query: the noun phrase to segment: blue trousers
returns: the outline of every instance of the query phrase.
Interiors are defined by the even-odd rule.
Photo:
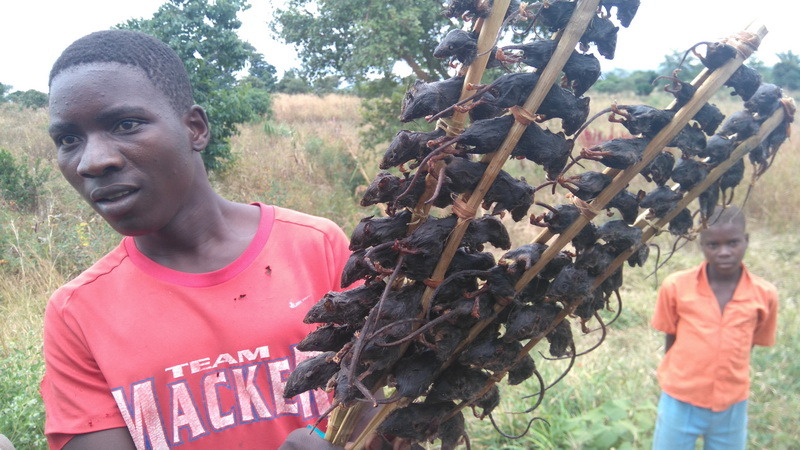
[[[698,437],[703,436],[705,450],[711,450],[718,449],[722,450],[745,449],[747,438],[747,399],[735,404],[722,412],[714,412],[710,409],[697,407],[678,400],[662,392],[658,406],[658,414],[653,443],[653,450],[679,450],[686,449],[693,450]]]

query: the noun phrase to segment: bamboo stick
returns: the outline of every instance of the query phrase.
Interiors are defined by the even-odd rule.
[[[492,12],[489,17],[477,25],[480,29],[477,52],[479,56],[468,67],[461,93],[460,100],[472,95],[467,89],[469,83],[476,84],[481,80],[487,63],[490,56],[489,52],[494,45],[508,7],[511,0],[497,0],[493,5]],[[352,432],[357,418],[362,414],[364,407],[362,403],[350,408],[338,408],[332,413],[330,422],[334,425],[329,427],[325,438],[335,445],[343,446]],[[397,402],[384,406],[373,418],[355,442],[354,449],[361,449],[365,444],[365,439],[383,420],[392,410],[401,405]],[[447,134],[452,135],[460,134],[463,130],[467,114],[456,111],[451,119],[443,120]],[[418,226],[427,216],[430,206],[425,204],[421,201],[414,210],[412,220],[416,225],[409,226],[409,232]],[[432,289],[427,288],[423,296],[423,315],[429,308]],[[445,260],[445,271],[455,251],[446,259],[446,252],[440,258],[440,263]],[[430,185],[425,194],[433,193],[433,189]],[[433,279],[437,279],[434,272]],[[422,198],[428,198],[427,194]]]
[[[531,114],[537,110],[546,96],[590,21],[594,15],[600,0],[584,0],[579,3],[574,12],[572,18],[564,31],[553,55],[541,75],[534,90],[524,104],[523,109]],[[474,211],[481,202],[496,176],[516,145],[525,129],[525,125],[515,121],[502,145],[494,154],[478,186],[472,194],[467,203],[467,210]],[[468,220],[459,219],[459,223],[449,237],[444,254],[448,254],[452,257],[459,245],[468,224]],[[480,322],[470,330],[467,338],[463,340],[454,353],[456,355],[477,336],[480,331],[494,318],[489,318]],[[449,259],[444,265],[442,259],[434,272],[434,279],[441,280],[449,264]],[[452,363],[453,357],[441,367],[446,368]],[[505,306],[497,305],[495,309],[496,313]]]

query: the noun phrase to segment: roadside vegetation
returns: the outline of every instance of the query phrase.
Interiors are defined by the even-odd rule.
[[[52,143],[47,136],[47,110],[0,105],[0,368],[0,433],[7,435],[18,448],[45,448],[43,433],[44,412],[37,390],[43,369],[41,339],[43,310],[49,294],[115,245],[119,239],[58,174]],[[517,414],[536,402],[525,393],[539,391],[531,382],[512,388],[501,382],[503,405],[495,415],[498,426],[507,434],[521,434],[530,419],[539,416],[525,437],[510,441],[494,431],[488,420],[468,419],[472,444],[478,448],[647,448],[651,440],[658,392],[654,371],[663,353],[663,336],[648,327],[659,279],[674,270],[696,264],[703,259],[694,242],[679,249],[657,275],[651,276],[655,254],[644,268],[626,268],[622,316],[611,328],[605,342],[597,350],[579,358],[568,377],[547,391],[543,404],[533,413]],[[358,134],[370,131],[360,127],[360,99],[351,95],[275,94],[270,117],[244,124],[231,140],[232,165],[212,173],[213,182],[224,196],[239,201],[272,203],[334,219],[349,234],[362,217],[381,213],[381,209],[359,207],[360,193],[376,172],[384,147],[363,148]],[[795,231],[797,213],[792,206],[800,204],[798,125],[793,125],[792,139],[781,148],[774,165],[755,185],[744,208],[749,219],[750,247],[746,261],[752,270],[777,284],[781,295],[778,342],[775,347],[753,349],[750,442],[752,448],[792,448],[800,438],[795,422],[800,405],[800,367],[794,359],[800,350],[800,316],[797,312],[800,287],[796,272],[800,264],[800,240]],[[670,99],[657,91],[644,98],[622,93],[591,96],[595,111],[607,106],[613,101],[665,106]],[[507,222],[515,244],[529,241],[540,231],[531,225]],[[507,165],[514,175],[525,175],[531,184],[537,184],[542,174],[529,165],[515,162]],[[599,120],[591,129],[590,139],[606,140],[620,127]],[[544,361],[535,355],[545,378],[553,380],[566,365],[566,361]],[[713,99],[727,115],[739,108],[724,92]],[[734,202],[741,205],[750,181],[749,173],[736,191]],[[663,259],[673,245],[670,236],[658,236]],[[598,332],[577,341],[584,349],[596,342]]]

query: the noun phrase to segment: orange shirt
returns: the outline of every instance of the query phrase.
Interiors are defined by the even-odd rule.
[[[666,277],[659,291],[652,326],[662,332],[676,335],[676,340],[661,362],[657,373],[661,389],[672,397],[696,406],[721,411],[748,397],[750,384],[749,373],[750,352],[753,345],[769,346],[774,344],[778,305],[776,288],[770,283],[748,272],[745,267],[732,298],[722,312],[707,279],[705,262],[698,267],[677,272]]]

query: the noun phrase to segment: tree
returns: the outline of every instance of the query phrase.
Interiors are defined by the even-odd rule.
[[[313,89],[311,83],[306,79],[302,75],[297,69],[290,69],[285,72],[283,77],[278,81],[275,88],[276,92],[288,94],[304,94],[311,93]]]
[[[0,84],[0,104],[5,103],[7,102],[6,95],[7,93],[11,91],[12,86],[1,83]]]
[[[659,76],[672,76],[675,69],[680,69],[678,75],[681,80],[686,82],[690,82],[701,72],[704,67],[697,58],[692,55],[685,56],[685,52],[675,51],[672,53],[664,56],[664,61],[660,64],[657,72]]]
[[[391,75],[397,62],[406,62],[418,79],[429,81],[447,77],[447,71],[442,61],[433,57],[433,51],[443,30],[451,23],[441,14],[442,2],[430,0],[399,0],[388,2],[379,2],[364,0],[289,0],[287,7],[276,10],[273,31],[283,40],[298,47],[302,62],[304,74],[311,79],[332,75],[342,76],[346,81],[355,82],[371,77]]]
[[[313,84],[313,92],[320,96],[327,94],[335,93],[340,92],[340,77],[332,75],[315,80]]]
[[[361,120],[362,129],[360,135],[362,145],[366,148],[373,148],[383,143],[390,141],[400,128],[399,115],[403,98],[408,86],[414,83],[410,76],[405,81],[391,75],[387,75],[382,78],[357,83],[355,87],[355,93],[362,97]],[[403,128],[418,131],[431,131],[431,125],[424,121],[417,121],[403,124]]]
[[[762,81],[772,81],[772,68],[765,65],[766,64],[755,55],[751,55],[746,61],[746,65],[755,70],[762,75]]]
[[[250,58],[250,66],[248,70],[249,76],[242,81],[247,81],[251,86],[258,87],[267,91],[271,92],[275,90],[275,84],[277,83],[276,72],[276,68],[272,65],[266,62],[261,54],[257,53]]]
[[[632,91],[637,95],[644,96],[648,95],[653,91],[655,87],[653,83],[658,76],[656,72],[651,70],[645,71],[640,70],[629,72],[622,69],[615,69],[605,74],[602,80],[598,80],[593,87],[594,91],[605,93],[617,93],[625,91]]]
[[[47,107],[48,105],[48,95],[38,90],[31,89],[24,91],[15,91],[10,93],[5,96],[5,101],[27,108],[37,109]]]
[[[643,96],[649,95],[655,88],[654,82],[658,75],[656,72],[651,70],[645,71],[638,70],[633,72],[629,77],[631,89],[638,95]]]
[[[627,82],[630,75],[629,71],[617,68],[603,74],[602,78],[595,82],[593,88],[596,92],[605,93],[616,93],[624,91],[630,88]]]
[[[772,71],[772,78],[775,84],[793,90],[800,89],[800,57],[790,50],[785,53],[778,53],[779,62],[774,65]]]
[[[253,106],[264,105],[263,95],[253,90],[262,88],[251,84],[239,84],[234,76],[249,64],[251,75],[261,80],[266,88],[269,82],[270,67],[256,51],[252,45],[240,39],[236,33],[242,24],[237,17],[237,13],[250,7],[245,0],[170,0],[159,8],[151,19],[132,19],[118,27],[144,32],[162,40],[175,50],[184,62],[193,85],[195,100],[206,109],[211,123],[212,139],[203,154],[204,162],[208,170],[222,169],[232,161],[229,139],[237,133],[236,125],[253,119],[259,115]],[[256,94],[259,98],[252,98]]]
[[[310,80],[311,91],[320,93],[325,90],[313,81],[332,76],[340,77],[343,81],[356,86],[356,91],[362,98],[362,122],[368,131],[362,133],[362,146],[372,147],[391,138],[400,124],[397,117],[408,80],[402,80],[394,74],[397,63],[403,63],[411,69],[413,79],[433,81],[449,77],[446,64],[433,56],[433,51],[447,30],[455,26],[443,13],[443,2],[434,0],[394,0],[390,2],[379,2],[364,0],[288,0],[286,6],[276,10],[272,29],[284,42],[295,45],[302,60],[302,79]],[[286,87],[300,88],[300,78],[280,80],[286,93]]]

